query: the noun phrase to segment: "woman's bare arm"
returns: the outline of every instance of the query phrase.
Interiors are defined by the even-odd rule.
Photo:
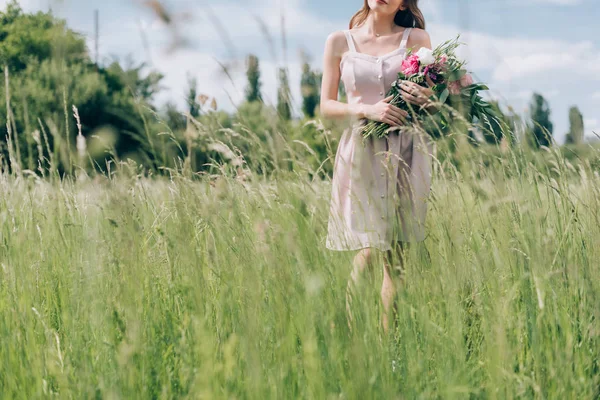
[[[337,100],[340,80],[341,75],[340,70],[341,55],[346,46],[345,36],[342,31],[337,31],[330,34],[326,39],[323,61],[323,71],[321,87],[320,104],[320,112],[323,117],[334,119],[342,119],[351,116],[355,116],[361,119],[365,117],[364,104],[349,104],[341,102]]]

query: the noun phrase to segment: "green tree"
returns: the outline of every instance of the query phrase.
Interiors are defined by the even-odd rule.
[[[292,116],[291,109],[291,94],[287,72],[287,68],[279,68],[279,77],[278,98],[277,109],[278,113],[283,120],[287,121],[291,120]]]
[[[46,60],[52,57],[64,59],[67,63],[88,60],[85,39],[82,35],[67,28],[65,20],[55,18],[52,14],[40,12],[33,14],[24,14],[21,8],[16,0],[12,0],[3,12],[0,12],[0,58],[2,66],[7,65],[11,74],[25,69],[30,62]]]
[[[126,95],[130,98],[134,97],[147,102],[151,102],[155,94],[159,92],[161,88],[160,83],[164,76],[160,73],[152,70],[145,72],[148,68],[147,63],[136,63],[129,55],[122,63],[117,59],[113,59],[111,63],[106,67],[102,67],[98,68],[99,72],[106,77],[110,76],[109,86],[111,92],[120,91],[125,88],[127,92]],[[88,57],[85,64],[90,65],[91,61]]]
[[[165,122],[166,125],[173,131],[182,131],[186,128],[187,124],[187,119],[185,115],[178,109],[176,104],[169,100],[164,106],[161,111],[161,117]]]
[[[279,140],[280,136],[278,133],[281,119],[278,115],[275,107],[254,101],[256,102],[244,102],[238,106],[237,110],[233,118],[233,125],[237,132],[243,132],[243,135],[238,135],[232,139],[232,143],[244,156],[251,169],[263,173],[273,170],[284,163],[283,158],[285,154],[284,144]]]
[[[583,116],[578,107],[574,106],[569,109],[570,130],[566,136],[565,143],[570,144],[579,144],[583,142],[584,134],[584,123]]]
[[[197,100],[198,94],[197,87],[198,83],[197,78],[191,75],[188,75],[187,82],[188,86],[186,100],[187,98],[188,108],[189,114],[194,118],[198,118],[201,111],[201,107]]]
[[[257,101],[262,102],[261,87],[259,60],[256,56],[251,54],[247,58],[246,67],[247,65],[247,82],[248,80],[246,91],[246,101],[251,102]]]
[[[116,59],[106,67],[95,65],[88,55],[84,37],[67,28],[64,21],[56,18],[50,13],[25,14],[14,0],[0,15],[0,55],[8,68],[10,77],[10,108],[14,117],[12,122],[15,138],[24,136],[25,140],[19,140],[24,159],[35,160],[39,158],[31,144],[32,131],[40,128],[49,132],[49,152],[54,151],[61,155],[56,161],[55,168],[71,167],[70,155],[74,150],[78,128],[73,117],[72,105],[77,106],[83,136],[88,136],[99,128],[110,127],[116,134],[114,147],[117,157],[127,154],[140,153],[142,161],[152,161],[161,147],[157,139],[151,137],[148,125],[153,108],[151,104],[152,98],[160,88],[161,74],[151,71],[143,64],[136,64],[128,58],[125,68]],[[0,116],[0,138],[4,139],[7,133],[6,123]],[[0,108],[6,109],[6,96],[0,96]],[[99,157],[109,157],[103,151]],[[104,165],[101,159],[98,166]]]
[[[308,61],[305,61],[302,68],[301,85],[301,92],[303,99],[302,108],[304,115],[308,118],[314,118],[317,106],[319,105],[320,95],[320,83],[323,75],[312,70]]]
[[[530,144],[537,148],[541,146],[550,146],[552,142],[553,124],[550,119],[551,110],[548,103],[542,95],[534,92],[530,107],[531,112],[530,116],[531,122],[529,129],[529,136]]]

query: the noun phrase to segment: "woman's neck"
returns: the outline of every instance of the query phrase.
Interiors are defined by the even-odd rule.
[[[394,16],[382,16],[375,13],[371,12],[364,23],[364,27],[370,36],[377,36],[375,35],[385,36],[393,33],[395,24],[394,21]]]

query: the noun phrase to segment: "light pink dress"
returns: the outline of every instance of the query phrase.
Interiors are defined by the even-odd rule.
[[[355,250],[370,247],[391,251],[393,241],[415,242],[424,240],[428,197],[430,192],[433,142],[429,136],[406,125],[400,131],[392,131],[387,138],[370,138],[363,146],[360,128],[362,123],[354,118],[352,125],[343,132],[335,157],[326,247],[331,250]],[[406,54],[406,44],[412,28],[405,28],[399,48],[380,57],[357,52],[350,30],[344,30],[350,50],[344,54],[340,62],[341,77],[347,93],[348,103],[373,104],[383,99],[397,75]]]

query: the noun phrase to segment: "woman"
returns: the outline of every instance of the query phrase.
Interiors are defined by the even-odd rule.
[[[391,97],[385,97],[401,66],[408,47],[417,52],[422,46],[431,49],[431,44],[417,0],[365,0],[364,7],[351,18],[350,29],[331,33],[326,40],[320,106],[321,115],[327,118],[351,118],[353,125],[343,132],[335,158],[326,248],[333,250],[359,250],[354,259],[354,267],[348,284],[347,303],[348,317],[352,320],[350,308],[352,286],[358,284],[360,277],[366,268],[372,269],[376,255],[375,249],[384,252],[382,298],[384,309],[382,321],[384,332],[388,333],[390,307],[393,302],[396,311],[395,296],[397,292],[396,283],[403,283],[404,263],[404,251],[408,243],[424,241],[425,202],[430,190],[431,142],[423,135],[406,123],[406,112],[390,104]],[[414,105],[435,113],[429,99],[433,90],[403,80],[400,85],[403,98]],[[370,138],[363,146],[360,128],[366,120],[382,121],[397,129],[384,138]],[[338,102],[337,97],[340,78],[344,83],[349,103]]]

